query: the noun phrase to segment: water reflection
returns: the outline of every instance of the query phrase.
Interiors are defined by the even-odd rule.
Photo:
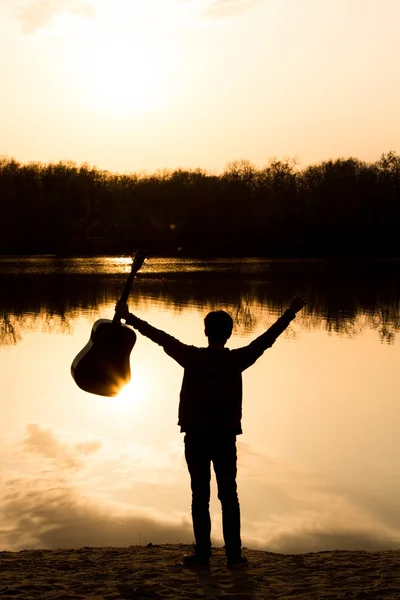
[[[190,307],[197,307],[205,312],[221,306],[232,314],[238,332],[249,334],[264,320],[264,309],[278,315],[297,290],[305,291],[309,300],[307,308],[301,317],[302,327],[310,330],[319,328],[345,336],[354,336],[366,329],[376,330],[382,342],[393,343],[400,326],[400,273],[396,262],[370,264],[362,263],[338,266],[319,262],[259,261],[249,259],[238,261],[183,261],[167,259],[149,259],[139,276],[130,300],[133,309],[154,301],[175,314]],[[0,344],[15,344],[22,339],[24,329],[61,333],[71,332],[71,320],[84,313],[94,317],[99,314],[99,307],[117,299],[121,293],[130,264],[130,258],[113,258],[69,259],[41,258],[24,260],[16,259],[0,259],[0,282],[2,293]]]
[[[397,548],[400,543],[400,481],[398,477],[400,412],[398,405],[400,347],[398,343],[400,285],[397,264],[340,266],[266,261],[221,261],[221,270],[203,262],[201,271],[194,270],[197,261],[188,261],[182,273],[181,262],[149,260],[135,284],[130,305],[138,315],[189,344],[204,345],[203,316],[218,305],[234,315],[236,325],[230,347],[243,345],[269,325],[298,289],[304,291],[310,300],[306,310],[260,361],[244,374],[243,436],[239,437],[239,488],[243,519],[244,545],[285,552],[348,548]],[[132,382],[117,399],[95,397],[78,389],[69,374],[70,362],[87,341],[93,322],[100,317],[110,317],[129,270],[129,260],[101,259],[71,262],[50,258],[23,262],[17,259],[0,261],[2,300],[1,340],[2,398],[0,405],[0,521],[0,548],[56,547],[192,541],[189,482],[182,451],[182,437],[176,424],[182,370],[160,349],[140,335],[132,352]],[[211,507],[215,543],[222,543],[220,513],[214,483]]]

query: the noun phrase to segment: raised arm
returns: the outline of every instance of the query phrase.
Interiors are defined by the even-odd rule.
[[[125,320],[126,324],[131,326],[143,335],[162,347],[166,353],[184,367],[186,362],[187,357],[190,352],[191,347],[181,342],[167,333],[154,327],[145,321],[137,317],[130,312],[127,304],[123,302],[119,301],[116,305],[115,309],[116,313],[120,318]]]
[[[247,346],[233,351],[238,359],[240,369],[244,370],[250,366],[262,355],[264,351],[272,346],[281,333],[285,330],[296,315],[306,304],[306,299],[304,294],[298,293],[292,300],[288,308],[278,320],[262,334]]]

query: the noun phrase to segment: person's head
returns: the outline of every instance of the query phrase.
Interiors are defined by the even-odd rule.
[[[209,312],[204,320],[205,328],[205,335],[207,336],[210,343],[219,344],[225,344],[231,335],[233,327],[233,320],[229,314],[222,310]]]

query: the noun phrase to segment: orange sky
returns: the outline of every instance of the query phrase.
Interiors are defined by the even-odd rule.
[[[116,171],[135,171],[182,167],[220,172],[229,161],[246,157],[260,167],[272,157],[297,157],[300,166],[330,158],[352,156],[372,162],[391,149],[400,151],[400,81],[398,64],[400,53],[400,1],[391,0],[145,0],[0,0],[0,64],[1,86],[0,111],[0,153],[24,162],[70,160]]]

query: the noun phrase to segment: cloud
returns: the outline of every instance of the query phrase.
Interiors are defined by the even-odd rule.
[[[95,13],[94,9],[89,3],[84,0],[36,0],[26,5],[20,12],[20,20],[22,24],[22,29],[23,33],[28,34],[34,33],[38,29],[46,27],[50,23],[52,18],[55,14],[65,12],[88,18],[94,17]]]
[[[173,521],[161,515],[151,515],[151,511],[111,503],[102,507],[77,492],[61,481],[58,486],[47,489],[38,489],[33,482],[29,485],[21,482],[9,482],[7,491],[0,509],[1,523],[8,523],[0,528],[0,548],[11,550],[26,548],[76,548],[86,546],[125,546],[151,543],[191,543],[193,538],[191,524],[183,519]]]
[[[384,483],[374,495],[362,484],[355,485],[334,483],[320,475],[309,472],[281,459],[274,459],[258,452],[250,445],[240,441],[238,445],[239,453],[239,469],[243,476],[243,482],[239,489],[240,498],[248,510],[242,514],[243,537],[250,547],[277,552],[290,553],[299,553],[341,549],[385,550],[398,548],[400,543],[400,517],[396,503],[385,498]],[[371,479],[378,480],[377,474],[371,473]],[[255,500],[262,498],[262,503]]]
[[[16,447],[2,447],[3,479],[0,483],[1,487],[0,506],[0,549],[17,550],[24,548],[66,548],[88,546],[127,546],[136,544],[181,542],[192,543],[193,538],[191,521],[184,512],[167,506],[161,509],[154,508],[154,495],[160,495],[161,485],[150,485],[148,492],[149,500],[146,504],[135,495],[138,506],[134,503],[125,482],[113,485],[102,472],[108,461],[116,463],[111,465],[112,471],[122,468],[121,479],[127,466],[128,456],[121,455],[118,459],[105,459],[100,454],[95,458],[96,464],[87,463],[87,457],[98,454],[103,445],[97,440],[70,444],[59,441],[53,431],[34,424],[28,424],[23,439]],[[171,488],[170,482],[163,487]]]
[[[58,442],[50,429],[44,429],[36,424],[30,424],[26,426],[27,434],[23,442],[24,449],[29,452],[38,454],[46,458],[52,459],[55,465],[61,468],[72,469],[78,469],[83,468],[83,463],[79,457],[87,456],[96,452],[101,449],[101,443],[97,441],[82,443],[69,446]]]
[[[0,509],[0,548],[10,550],[26,548],[77,548],[85,546],[125,546],[151,543],[193,543],[192,528],[189,515],[178,517],[168,510],[164,512],[148,508],[135,507],[122,502],[99,503],[97,499],[89,498],[87,493],[73,488],[70,483],[61,478],[48,487],[48,481],[10,481],[5,484]],[[271,514],[270,519],[251,523],[243,514],[243,541],[246,546],[280,553],[301,553],[325,550],[346,549],[381,550],[398,548],[399,540],[394,531],[363,515],[359,519],[354,519],[355,510],[350,510],[345,502],[340,506],[334,501],[329,515],[323,506],[322,514],[316,511],[304,511],[279,516]],[[213,532],[219,529],[220,524],[217,519],[213,521]],[[218,539],[216,543],[221,544],[222,540]]]
[[[124,546],[149,543],[193,543],[193,536],[190,515],[190,490],[186,481],[173,484],[164,477],[158,477],[158,483],[146,482],[146,467],[152,473],[159,468],[155,450],[149,454],[149,448],[139,446],[117,453],[97,440],[71,442],[59,441],[54,430],[32,423],[26,426],[22,440],[0,446],[2,469],[0,476],[0,550],[17,550],[25,548],[66,548],[88,546]],[[168,470],[168,458],[161,452],[162,464]],[[176,493],[184,500],[177,502]],[[187,502],[183,492],[184,488],[187,492]]]
[[[290,511],[274,512],[266,516],[261,520],[249,520],[244,513],[242,521],[243,529],[246,533],[246,543],[251,547],[281,553],[297,553],[316,552],[324,550],[384,550],[399,548],[400,538],[399,519],[394,527],[385,524],[381,514],[373,514],[368,510],[364,511],[348,497],[341,497],[334,494],[324,497],[320,494],[321,505],[314,506],[312,497],[308,505],[304,505],[304,498],[300,497],[297,506],[294,502]]]
[[[22,444],[3,447],[1,452],[2,474],[0,505],[0,549],[15,550],[26,548],[76,548],[84,546],[125,546],[150,543],[192,543],[193,537],[190,516],[190,488],[187,474],[179,473],[176,467],[177,456],[175,451],[162,462],[154,447],[130,446],[117,454],[96,440],[68,443],[58,440],[53,431],[30,423],[26,428]],[[376,492],[347,484],[340,485],[279,458],[270,457],[244,442],[239,441],[239,492],[242,508],[242,538],[245,546],[282,553],[299,553],[339,549],[377,550],[398,548],[400,541],[400,518],[394,498],[385,497],[385,484]],[[213,541],[221,546],[221,513],[214,489],[212,500],[216,509],[213,513]]]
[[[392,534],[388,531],[381,531],[374,528],[362,530],[353,529],[351,525],[346,528],[341,530],[336,528],[331,530],[311,528],[307,530],[289,532],[285,534],[280,534],[276,540],[272,539],[270,542],[269,547],[272,551],[282,553],[293,553],[316,552],[323,550],[362,550],[366,551],[389,550],[398,549],[399,545],[399,537]]]

